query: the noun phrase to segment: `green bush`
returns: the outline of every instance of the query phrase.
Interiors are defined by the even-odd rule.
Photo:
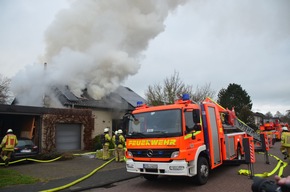
[[[42,153],[38,155],[36,159],[41,160],[51,160],[57,158],[61,156],[62,157],[58,160],[70,160],[76,157],[74,155],[72,152],[66,152],[62,153],[58,152],[51,152],[49,153]]]
[[[48,153],[42,153],[38,154],[37,158],[35,159],[44,160],[49,160],[54,159],[60,156],[61,156],[63,155],[59,152],[52,152]]]
[[[70,160],[75,158],[75,155],[74,157],[73,153],[66,152],[61,155],[62,156],[61,160]]]
[[[97,135],[93,140],[94,151],[98,150],[103,148],[101,142],[101,135]]]

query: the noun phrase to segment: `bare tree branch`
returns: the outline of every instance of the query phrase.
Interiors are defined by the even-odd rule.
[[[208,97],[213,98],[215,94],[215,91],[214,91],[210,88],[211,84],[209,83],[201,87],[197,86],[195,91],[193,95],[192,96],[192,100],[199,103],[200,102],[201,102],[207,98]]]
[[[0,74],[0,104],[6,104],[7,100],[9,97],[8,93],[9,91],[9,87],[11,80],[9,78],[5,77],[4,76]]]
[[[207,97],[213,97],[215,93],[215,92],[210,89],[210,84],[206,84],[205,86],[200,88],[198,86],[196,90],[193,94],[192,85],[185,85],[183,81],[181,80],[178,72],[174,71],[173,75],[164,79],[163,84],[156,84],[152,86],[150,85],[145,93],[146,98],[149,105],[158,105],[174,103],[174,101],[179,98],[177,97],[185,93],[188,93],[194,101],[199,102],[203,100]]]

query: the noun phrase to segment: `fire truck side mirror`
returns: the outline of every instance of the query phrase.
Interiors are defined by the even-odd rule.
[[[200,122],[200,110],[198,109],[194,109],[192,112],[193,120],[195,124],[199,124]]]

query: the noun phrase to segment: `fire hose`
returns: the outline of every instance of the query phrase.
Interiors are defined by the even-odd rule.
[[[267,154],[270,156],[276,159],[277,160],[277,164],[274,169],[270,172],[265,172],[261,174],[254,174],[254,176],[264,178],[271,176],[277,172],[278,170],[278,174],[277,175],[281,177],[283,174],[284,169],[288,164],[288,163],[283,161],[278,157],[274,155],[270,154]],[[242,169],[241,168],[238,172],[238,174],[243,175],[249,176],[251,174],[250,170]],[[258,154],[265,154],[261,152],[261,153]]]
[[[107,165],[112,162],[115,158],[112,158],[112,159],[108,161],[94,170],[90,173],[82,177],[81,178],[74,181],[70,183],[59,187],[46,190],[40,191],[43,192],[52,192],[62,190],[69,187],[74,185],[88,178],[93,175],[93,174]]]
[[[62,190],[66,188],[70,187],[88,178],[101,169],[113,161],[116,158],[113,158],[111,159],[95,169],[88,174],[70,183],[59,187],[46,190],[41,191],[43,192],[50,192]],[[13,164],[18,163],[24,161],[31,161],[43,163],[47,163],[52,162],[58,160],[62,158],[62,156],[59,156],[59,157],[49,160],[40,160],[29,158],[20,159],[15,161],[9,162],[9,164]],[[75,156],[80,156],[92,154],[96,154],[96,152],[88,152],[90,153],[76,154],[72,154]],[[0,163],[0,165],[4,165],[4,163]]]

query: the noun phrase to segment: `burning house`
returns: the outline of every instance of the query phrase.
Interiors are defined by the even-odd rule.
[[[141,66],[140,61],[144,56],[144,52],[152,39],[165,30],[164,22],[169,14],[186,1],[182,0],[174,1],[145,1],[141,0],[131,1],[98,1],[90,0],[86,1],[79,0],[70,2],[69,8],[60,11],[48,27],[44,35],[45,49],[43,55],[39,55],[39,61],[33,65],[27,67],[16,74],[11,80],[11,90],[17,98],[18,106],[0,106],[0,133],[2,137],[8,128],[16,129],[17,136],[33,138],[43,151],[58,150],[90,149],[90,140],[96,135],[102,132],[104,127],[110,127],[112,131],[118,128],[120,119],[126,110],[132,109],[136,104],[138,100],[145,100],[128,88],[120,86],[131,76],[136,75]],[[46,62],[44,71],[42,63]]]
[[[132,110],[138,101],[143,101],[145,100],[127,87],[120,87],[114,92],[100,100],[96,100],[92,98],[84,91],[84,94],[81,98],[77,97],[66,87],[65,89],[55,89],[55,92],[59,100],[63,107],[61,108],[34,107],[30,106],[14,105],[0,105],[0,137],[4,137],[7,130],[11,128],[18,137],[23,137],[31,139],[39,146],[42,152],[60,151],[91,150],[95,147],[92,145],[92,139],[99,134],[103,132],[104,127],[109,127],[111,132],[120,128],[121,118],[127,110]]]

